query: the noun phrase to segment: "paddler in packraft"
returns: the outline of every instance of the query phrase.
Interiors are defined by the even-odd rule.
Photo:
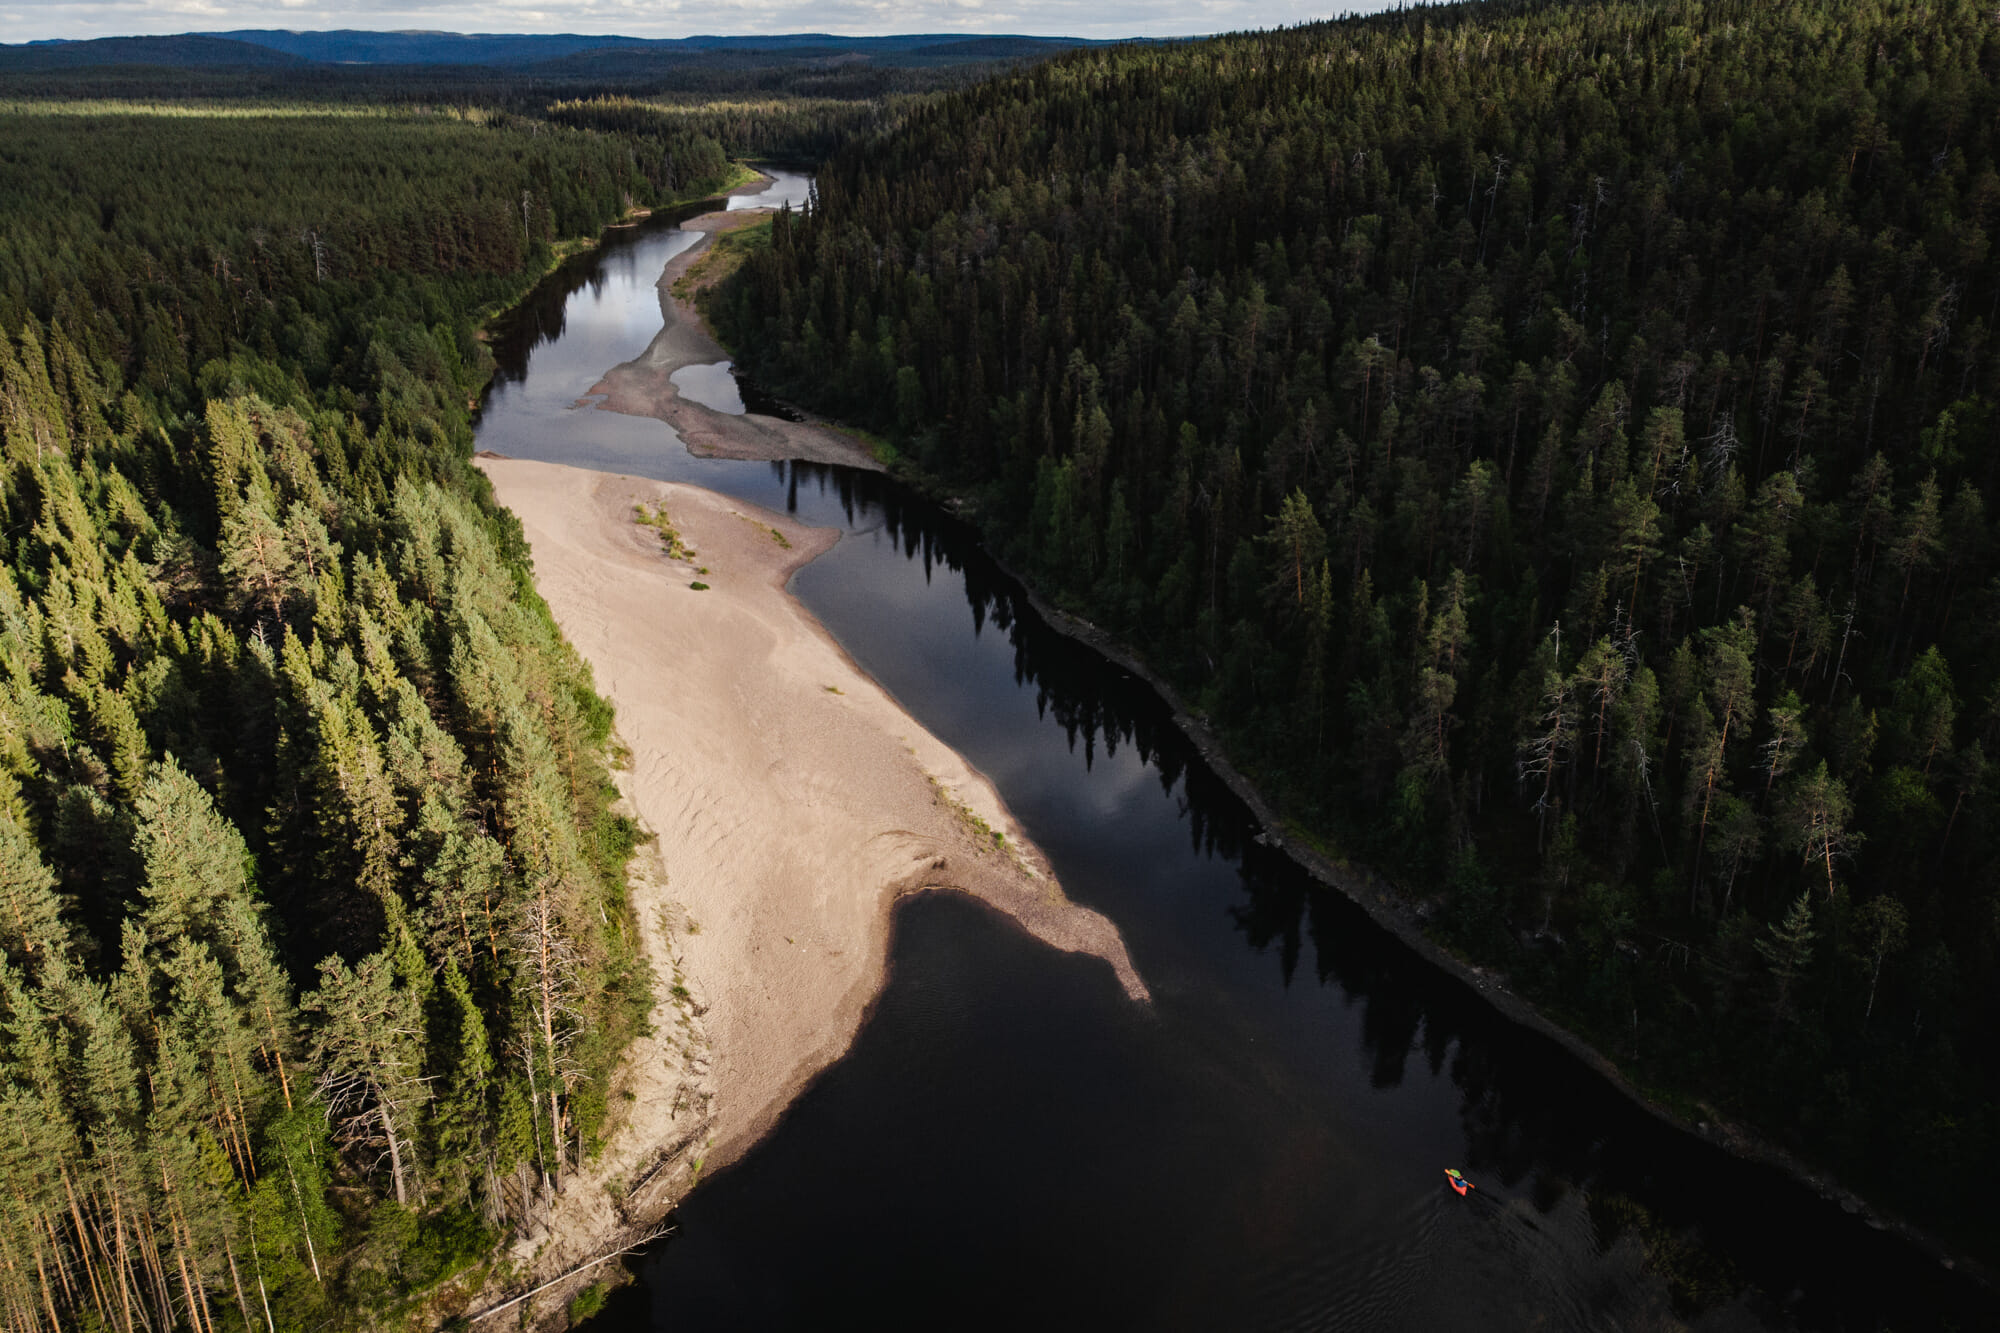
[[[1475,1188],[1469,1180],[1462,1176],[1458,1170],[1448,1168],[1444,1171],[1449,1184],[1461,1198],[1467,1195],[1468,1191]]]

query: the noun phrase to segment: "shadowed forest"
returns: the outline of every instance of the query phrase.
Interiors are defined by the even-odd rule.
[[[1226,733],[1232,753],[1311,839],[1396,873],[1440,937],[1533,996],[1695,1119],[1709,1102],[1918,1215],[1973,1237],[1989,1229],[1962,1181],[1995,1163],[1996,821],[1987,753],[2000,739],[2000,570],[1993,541],[1996,274],[1987,228],[2000,204],[1993,132],[2000,44],[1987,9],[1962,3],[1467,4],[1199,43],[1081,52],[944,98],[837,152],[818,178],[818,210],[787,218],[707,307],[721,331],[771,387],[888,435],[912,472],[965,496],[990,540],[1044,592],[1136,645]]]

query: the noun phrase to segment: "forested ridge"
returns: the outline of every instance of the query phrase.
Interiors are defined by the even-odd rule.
[[[1301,831],[1395,872],[1454,946],[1509,976],[1696,1119],[1706,1098],[1962,1239],[1992,1236],[1967,1180],[1995,1167],[2000,886],[1992,751],[2000,740],[2000,571],[1994,541],[1996,350],[2000,34],[1989,7],[1946,0],[1670,0],[1660,3],[1458,5],[1195,43],[1084,52],[931,103],[828,163],[810,216],[779,218],[771,245],[708,299],[718,329],[771,387],[888,434],[913,469],[968,497],[990,540],[1040,588],[1136,645],[1204,710]]]
[[[623,891],[633,827],[609,810],[609,710],[534,592],[524,542],[472,465],[469,409],[491,370],[477,314],[518,295],[549,264],[553,239],[593,234],[632,207],[712,190],[730,169],[714,139],[678,128],[616,136],[508,116],[327,113],[323,107],[219,113],[69,105],[15,106],[0,114],[0,1326],[137,1330],[344,1327],[395,1319],[411,1299],[527,1227],[599,1137],[611,1068],[652,1003]]]
[[[757,160],[818,161],[858,134],[882,132],[924,99],[913,94],[867,98],[792,96],[774,98],[708,99],[683,103],[615,94],[600,94],[590,97],[559,100],[547,107],[548,118],[556,123],[666,143],[688,138],[711,140],[732,154]]]
[[[476,107],[539,118],[551,102],[622,96],[690,105],[729,100],[873,102],[967,86],[1048,53],[1039,43],[973,40],[870,55],[834,48],[692,49],[678,52],[615,47],[573,53],[523,66],[369,63],[353,64],[293,60],[286,54],[237,42],[208,43],[198,38],[149,38],[25,47],[0,45],[0,98],[75,100],[92,97],[238,109],[248,105],[296,109],[303,102],[325,107],[394,108]],[[231,62],[228,47],[251,60]]]

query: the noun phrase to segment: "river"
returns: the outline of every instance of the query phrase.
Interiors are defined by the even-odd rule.
[[[505,454],[701,485],[844,530],[835,548],[794,576],[794,592],[913,715],[990,776],[1073,897],[1115,921],[1154,1001],[1129,1003],[1105,963],[1043,947],[970,899],[925,895],[897,908],[887,985],[847,1056],[810,1085],[768,1138],[685,1200],[676,1237],[636,1262],[640,1283],[615,1294],[593,1329],[955,1328],[1548,1329],[1972,1327],[1984,1321],[1983,1291],[1785,1178],[1663,1125],[1548,1040],[1511,1024],[1264,844],[1246,810],[1202,762],[1144,683],[1047,627],[961,524],[890,480],[834,467],[697,460],[662,422],[604,412],[577,401],[607,368],[638,354],[661,325],[657,275],[696,239],[664,217],[619,232],[548,279],[503,330],[476,446]],[[1461,1167],[1478,1188],[1463,1200],[1445,1189],[1443,1167]],[[774,194],[804,198],[805,179],[781,172]]]

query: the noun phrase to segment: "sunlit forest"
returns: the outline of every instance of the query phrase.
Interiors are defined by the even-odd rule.
[[[2000,910],[1993,750],[2000,741],[2000,566],[1993,537],[1999,286],[1987,223],[2000,225],[1999,42],[1990,7],[1954,0],[1668,0],[1664,3],[1466,4],[1203,42],[1080,52],[936,101],[837,152],[819,177],[817,211],[788,217],[707,307],[722,334],[770,387],[885,434],[912,474],[962,496],[989,539],[1041,591],[1133,644],[1209,718],[1304,839],[1391,872],[1440,940],[1506,976],[1694,1121],[1723,1111],[1937,1226],[1990,1236],[1973,1180],[1996,1165]]]
[[[231,110],[71,103],[14,104],[0,118],[0,910],[0,1323],[12,1329],[340,1328],[410,1314],[411,1300],[529,1226],[599,1137],[612,1067],[653,1002],[623,894],[634,826],[610,810],[609,709],[535,593],[520,532],[472,467],[469,412],[492,369],[479,321],[525,292],[561,247],[641,207],[708,193],[734,178],[720,142],[681,120],[600,132],[583,116],[397,112],[307,105]]]

